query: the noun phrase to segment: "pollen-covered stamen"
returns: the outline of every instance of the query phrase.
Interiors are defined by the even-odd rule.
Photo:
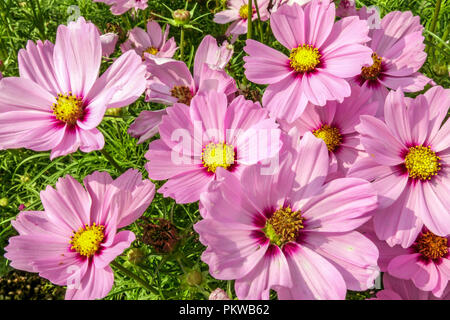
[[[74,231],[74,234],[71,238],[70,244],[72,245],[70,249],[77,251],[80,255],[88,257],[88,258],[94,255],[99,249],[102,242],[104,238],[104,231],[105,227],[101,225],[97,225],[94,223],[90,226],[86,224],[85,227],[81,227],[78,231]]]
[[[70,92],[67,94],[60,94],[55,98],[57,102],[53,104],[51,108],[57,119],[66,123],[72,125],[76,124],[77,120],[81,118],[83,115],[84,110],[83,105],[83,101],[81,97],[75,96]]]
[[[203,148],[202,155],[202,161],[203,165],[207,168],[207,171],[215,173],[217,167],[224,167],[222,168],[227,169],[234,164],[235,160],[235,155],[234,146],[223,143],[214,144],[216,143],[211,143]]]
[[[289,205],[288,207],[280,207],[266,222],[266,224],[263,230],[265,234],[269,239],[272,244],[276,244],[280,247],[289,242],[296,241],[299,231],[304,228],[303,223],[304,219],[301,215],[301,210],[295,211],[293,212]]]
[[[292,49],[289,59],[290,59],[290,65],[295,71],[303,73],[305,72],[309,72],[313,71],[320,62],[321,55],[318,49],[313,46],[306,44],[297,46],[299,47]]]
[[[448,253],[448,242],[447,238],[438,236],[428,231],[427,232],[421,233],[417,239],[414,246],[415,250],[419,253],[425,258],[433,260],[437,260],[447,255]]]
[[[375,53],[372,54],[373,63],[371,66],[367,67],[362,67],[361,75],[364,79],[369,80],[376,80],[379,76],[381,72],[382,62],[382,58]]]
[[[150,47],[146,49],[142,54],[142,59],[146,58],[145,57],[145,53],[148,53],[152,55],[156,55],[159,51],[157,48],[153,47]]]
[[[329,151],[332,152],[342,143],[342,137],[338,128],[334,127],[330,127],[330,126],[326,124],[321,126],[319,129],[313,131],[313,134],[318,138],[322,139],[326,144]]]
[[[182,103],[187,105],[189,106],[193,97],[192,93],[189,87],[185,86],[174,86],[170,91],[172,96],[178,99],[177,103]]]
[[[417,146],[413,146],[415,147],[410,147],[405,159],[404,163],[407,170],[410,178],[424,180],[430,180],[432,176],[435,176],[441,170],[440,159],[430,148],[431,147]]]
[[[248,13],[249,7],[248,5],[244,5],[240,7],[239,11],[239,15],[243,20],[248,19]],[[255,8],[253,8],[252,13],[255,13]]]

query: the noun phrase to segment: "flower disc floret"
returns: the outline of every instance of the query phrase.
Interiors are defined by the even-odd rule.
[[[104,238],[104,231],[105,227],[102,225],[98,225],[94,223],[90,226],[86,224],[85,227],[81,227],[78,231],[74,231],[74,234],[71,238],[70,244],[72,245],[70,249],[77,251],[80,255],[88,257],[92,257],[99,249],[102,242]]]
[[[421,234],[416,241],[415,250],[423,256],[428,259],[434,260],[438,260],[444,257],[448,254],[448,242],[447,238],[438,236],[428,231]]]
[[[371,66],[367,67],[362,67],[361,74],[362,77],[367,80],[376,80],[379,76],[381,72],[382,64],[382,58],[375,53],[372,54],[373,63]]]
[[[410,178],[424,180],[430,180],[432,176],[435,176],[441,170],[440,159],[435,152],[431,150],[429,146],[428,147],[422,146],[416,146],[410,147],[405,159],[405,166],[408,172]]]
[[[171,90],[171,96],[178,99],[177,103],[182,103],[187,105],[189,106],[193,97],[192,93],[189,87],[185,86],[174,86]]]
[[[52,105],[52,110],[57,119],[70,125],[75,125],[78,119],[80,119],[83,115],[83,102],[81,97],[75,96],[70,92],[67,94],[60,94],[55,98],[57,102]]]
[[[292,49],[289,59],[290,59],[290,66],[296,71],[302,73],[314,71],[320,62],[321,55],[318,49],[311,45],[307,44],[297,46],[299,47]]]
[[[215,173],[217,167],[221,167],[227,169],[234,164],[235,160],[235,155],[234,146],[223,143],[211,143],[203,148],[202,157],[202,161],[203,165],[207,168],[207,171]]]
[[[326,124],[321,126],[319,129],[313,131],[314,136],[323,140],[326,144],[329,151],[332,152],[338,148],[342,142],[342,134],[341,136],[340,131],[338,128],[330,126]]]
[[[301,215],[301,210],[293,211],[289,206],[287,207],[281,208],[275,211],[271,217],[266,221],[266,224],[263,230],[265,234],[272,244],[274,244],[280,247],[289,242],[296,241],[299,231],[304,228],[303,223],[304,219]]]

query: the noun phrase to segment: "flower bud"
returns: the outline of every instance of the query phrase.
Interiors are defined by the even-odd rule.
[[[434,65],[433,66],[433,70],[437,75],[442,76],[449,74],[449,66],[448,66],[444,64],[436,64]]]
[[[142,249],[138,248],[131,248],[127,253],[127,260],[131,263],[135,265],[137,265],[141,264],[144,260],[145,256],[145,252]]]
[[[178,9],[173,12],[173,17],[176,23],[180,25],[184,25],[188,23],[190,21],[191,15],[189,11],[182,9]]]
[[[223,289],[219,288],[218,288],[211,292],[211,293],[209,297],[209,300],[231,300]]]
[[[191,270],[187,275],[186,277],[186,281],[188,285],[193,286],[197,286],[201,284],[203,279],[202,274],[200,271],[195,270]]]
[[[1,198],[0,201],[0,206],[2,207],[6,207],[9,203],[8,198],[4,197],[5,198]]]

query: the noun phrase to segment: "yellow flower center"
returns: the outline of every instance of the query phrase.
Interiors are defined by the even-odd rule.
[[[448,251],[448,242],[447,238],[438,236],[428,231],[421,234],[417,240],[415,247],[417,252],[421,254],[425,257],[429,259],[436,260],[441,258],[447,255]]]
[[[57,102],[53,104],[51,108],[57,119],[66,123],[72,125],[76,124],[77,120],[83,116],[83,103],[82,98],[73,95],[70,91],[68,94],[60,94],[55,98]]]
[[[318,138],[322,139],[326,144],[329,151],[332,152],[342,143],[342,137],[338,128],[334,127],[330,127],[329,125],[325,124],[326,125],[322,125],[319,129],[313,131],[313,134]]]
[[[382,58],[375,53],[373,53],[372,56],[373,62],[372,66],[366,67],[362,67],[361,75],[364,79],[369,80],[376,80],[381,72]]]
[[[429,147],[420,146],[410,147],[405,159],[405,165],[410,177],[414,179],[429,180],[440,171],[441,167],[439,162],[440,158]]]
[[[88,258],[94,255],[99,249],[102,242],[104,238],[104,231],[105,227],[101,225],[97,225],[94,222],[91,226],[85,225],[85,227],[81,227],[76,233],[74,230],[74,234],[71,238],[70,244],[72,245],[70,249],[76,250],[80,255],[88,257]]]
[[[299,230],[303,229],[304,227],[303,223],[304,219],[301,215],[301,210],[293,211],[289,206],[287,207],[278,209],[266,222],[266,224],[263,230],[265,234],[269,239],[272,244],[275,244],[280,247],[289,242],[296,241],[298,234]]]
[[[202,160],[204,167],[206,167],[209,172],[215,173],[217,167],[224,167],[222,168],[227,169],[234,164],[235,160],[235,152],[233,146],[222,143],[214,144],[216,143],[211,143],[203,148],[202,156]]]
[[[193,97],[192,93],[189,87],[183,86],[174,86],[171,90],[171,96],[176,98],[179,100],[176,102],[185,104],[189,106]]]
[[[239,10],[239,14],[242,19],[248,19],[248,11],[249,7],[248,5],[244,5],[242,6],[241,6]],[[254,8],[253,10],[255,10]]]
[[[142,54],[142,59],[146,58],[145,57],[144,53],[148,53],[152,55],[156,55],[159,51],[157,48],[153,47],[150,47],[146,49]]]
[[[297,46],[299,47],[292,49],[290,56],[290,65],[295,71],[303,73],[305,72],[309,72],[313,71],[320,62],[320,58],[321,56],[317,48],[306,44]]]

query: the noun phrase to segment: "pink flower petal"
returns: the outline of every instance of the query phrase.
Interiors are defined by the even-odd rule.
[[[167,114],[165,109],[160,110],[152,111],[145,111],[147,110],[142,111],[132,124],[130,126],[127,132],[132,136],[139,139],[137,144],[140,144],[147,140],[148,140],[158,133],[159,129],[159,125],[162,120],[162,116]]]
[[[86,22],[82,16],[75,22],[70,22],[68,26],[61,25],[58,27],[54,53],[54,60],[56,76],[61,89],[66,93],[71,92],[75,95],[86,96],[94,84],[97,78],[100,66],[102,53],[100,37],[98,29],[94,24]]]
[[[62,92],[56,78],[53,58],[54,44],[48,41],[43,42],[39,40],[36,44],[29,39],[26,49],[21,49],[18,54],[18,60],[20,77],[29,79],[38,84],[49,92],[55,97]]]
[[[372,185],[365,180],[354,178],[344,178],[334,180],[324,185],[321,191],[299,208],[308,222],[307,229],[319,232],[344,232],[351,231],[360,226],[370,218],[368,214],[377,207],[377,197],[376,192]]]
[[[352,231],[352,232],[341,234],[317,234],[312,232],[308,232],[304,241],[317,253],[328,259],[333,264],[343,277],[349,290],[360,291],[366,290],[372,287],[376,278],[380,275],[377,265],[377,261],[379,254],[377,247],[367,238],[362,235],[358,232]]]
[[[87,269],[86,273],[81,280],[79,289],[67,289],[65,299],[68,300],[88,300],[99,299],[103,298],[108,294],[112,287],[114,282],[114,274],[111,268],[108,266],[103,269],[96,268],[91,264]]]
[[[418,203],[418,197],[419,193],[415,190],[413,186],[408,186],[393,204],[385,209],[376,210],[374,214],[374,225],[375,231],[379,239],[386,240],[389,245],[392,246],[399,244],[404,248],[410,247],[417,237],[422,228],[423,224],[421,220],[416,217],[415,213]]]
[[[289,270],[288,264],[286,258],[278,246],[270,245],[265,255],[260,261],[258,265],[254,266],[250,272],[242,278],[236,279],[235,284],[235,290],[237,297],[241,300],[262,300],[260,299],[269,300],[270,289],[276,289],[279,287],[292,287],[293,284]]]
[[[78,229],[84,227],[85,224],[90,224],[90,208],[92,201],[89,195],[79,182],[77,181],[69,175],[64,178],[59,178],[56,184],[56,190],[49,186],[47,186],[46,190],[41,192],[41,200],[47,214],[48,220],[57,225],[62,225],[74,231],[78,231]]]
[[[345,282],[342,276],[336,268],[327,260],[306,246],[301,246],[295,243],[292,243],[285,246],[283,250],[287,260],[291,274],[292,282],[295,286],[291,288],[287,288],[278,292],[280,299],[309,299],[344,300],[346,295],[347,290]]]
[[[289,74],[293,72],[289,65],[289,59],[284,54],[256,41],[250,39],[246,41],[246,44],[244,51],[249,55],[243,58],[245,62],[244,67],[246,69],[245,74],[250,81],[260,84],[274,84],[286,78]]]

